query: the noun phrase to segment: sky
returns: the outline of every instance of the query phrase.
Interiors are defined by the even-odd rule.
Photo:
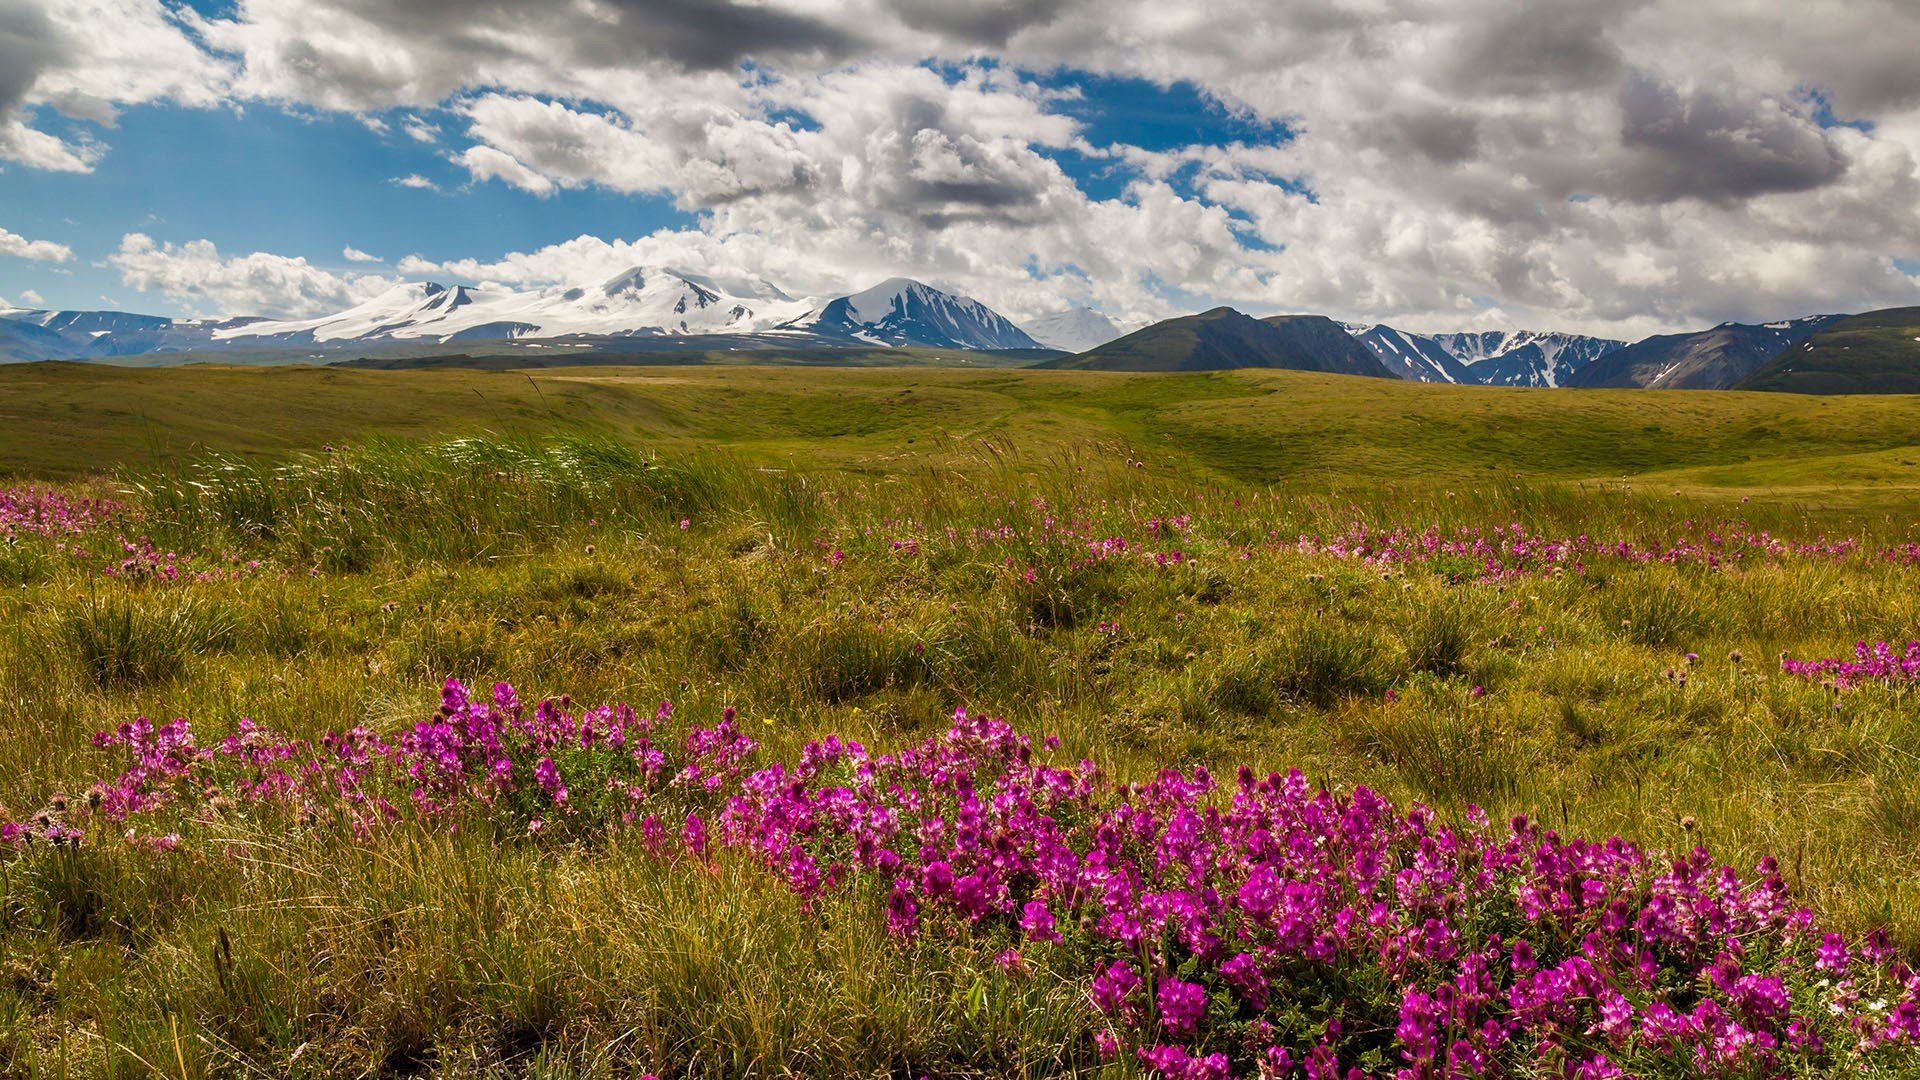
[[[1897,0],[685,0],[9,0],[0,4],[0,304],[195,315],[309,316],[347,307],[408,279],[516,288],[600,282],[636,264],[771,281],[794,295],[833,296],[901,275],[976,297],[1017,320],[1089,305],[1127,326],[1225,303],[1253,314],[1306,311],[1420,331],[1535,327],[1622,336],[1920,302],[1920,4]]]

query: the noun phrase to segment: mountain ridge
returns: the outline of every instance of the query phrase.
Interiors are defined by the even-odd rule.
[[[1336,322],[1320,315],[1278,316],[1262,321],[1224,305],[1201,313],[1162,321],[1081,353],[1045,362],[1036,366],[1067,370],[1136,371],[1210,371],[1243,368],[1279,368],[1392,378],[1396,377]]]
[[[1721,390],[1733,387],[1788,350],[1845,316],[1820,315],[1763,324],[1724,323],[1703,331],[1650,337],[1615,351],[1576,373],[1567,385],[1586,388],[1699,389]]]
[[[1843,318],[1825,325],[1736,384],[1735,389],[1816,394],[1869,393],[1920,394],[1920,306],[1873,311]]]

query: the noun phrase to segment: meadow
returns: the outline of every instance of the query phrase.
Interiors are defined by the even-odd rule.
[[[1920,1075],[1920,648],[1920,398],[1456,389],[1278,372],[1185,376],[688,367],[500,372],[42,366],[0,370],[0,1074],[32,1076],[1741,1076]]]

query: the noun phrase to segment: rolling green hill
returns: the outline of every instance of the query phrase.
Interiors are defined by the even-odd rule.
[[[1784,353],[1739,384],[1739,389],[1816,394],[1920,394],[1920,306],[1870,312],[1843,319]]]
[[[1848,399],[1741,393],[1670,395],[1445,386],[1287,371],[1145,374],[1059,371],[666,366],[497,371],[215,367],[136,369],[56,363],[0,367],[0,476],[60,477],[165,464],[208,451],[267,457],[383,434],[425,438],[478,433],[536,435],[575,430],[669,451],[721,445],[748,459],[872,472],[980,468],[996,450],[1050,467],[1079,452],[1146,461],[1156,470],[1322,489],[1381,483],[1469,484],[1515,475],[1574,481],[1657,475],[1659,486],[1734,494],[1789,489],[1826,503],[1880,504],[1913,496],[1920,438],[1920,398],[1892,396]],[[1806,470],[1821,462],[1848,462],[1832,483],[1813,483]]]

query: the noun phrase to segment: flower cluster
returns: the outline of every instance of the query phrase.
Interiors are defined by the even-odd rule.
[[[108,576],[129,580],[145,580],[165,582],[235,580],[260,569],[262,564],[257,560],[241,562],[231,559],[224,566],[208,566],[193,554],[160,549],[147,537],[143,536],[136,542],[121,536],[118,540],[122,556],[116,561],[112,561],[101,571]],[[84,553],[76,550],[76,554],[84,558]]]
[[[796,769],[777,763],[749,777],[722,817],[727,842],[751,850],[805,896],[866,875],[887,883],[888,924],[903,937],[955,926],[1078,957],[1088,980],[1088,1002],[1108,1019],[1107,1050],[1131,1044],[1142,1061],[1165,1076],[1267,1075],[1440,1077],[1512,1072],[1531,1063],[1571,1077],[1621,1076],[1641,1062],[1687,1060],[1704,1076],[1770,1075],[1920,1048],[1920,977],[1893,965],[1884,939],[1872,937],[1857,955],[1790,905],[1771,859],[1749,883],[1699,850],[1667,862],[1617,838],[1598,844],[1562,838],[1521,818],[1500,829],[1478,819],[1456,830],[1417,805],[1403,812],[1364,788],[1344,797],[1312,789],[1298,772],[1261,778],[1243,769],[1225,794],[1205,771],[1163,773],[1147,785],[1111,785],[1088,763],[1062,768],[1038,763],[1033,745],[1002,722],[959,714],[947,736],[890,756],[834,739],[810,746]]]
[[[1163,569],[1203,559],[1251,559],[1263,554],[1288,553],[1360,561],[1384,570],[1419,565],[1457,579],[1496,582],[1527,576],[1582,573],[1600,563],[1660,564],[1724,569],[1797,560],[1842,561],[1868,559],[1920,566],[1920,544],[1909,543],[1881,550],[1853,537],[1790,539],[1738,522],[1680,521],[1668,536],[1652,537],[1541,534],[1517,523],[1490,526],[1426,527],[1358,521],[1339,531],[1287,532],[1243,500],[1209,502],[1196,496],[1194,512],[1168,516],[1118,502],[1059,509],[1035,499],[1026,518],[925,533],[912,521],[888,518],[885,530],[854,535],[835,532],[815,543],[848,559],[859,553],[853,545],[887,536],[891,551],[927,552],[940,545],[975,553],[988,553],[1027,584],[1116,560],[1138,560]]]
[[[1706,526],[1668,542],[1604,541],[1584,534],[1557,538],[1533,534],[1518,523],[1489,529],[1463,527],[1448,531],[1434,526],[1420,531],[1356,525],[1344,533],[1328,536],[1301,536],[1294,547],[1301,552],[1359,559],[1384,567],[1406,564],[1457,564],[1483,581],[1498,581],[1531,574],[1564,572],[1583,573],[1589,563],[1604,560],[1717,568],[1795,558],[1843,560],[1860,553],[1862,544],[1851,538],[1790,542],[1767,533],[1734,526]]]
[[[30,487],[0,488],[0,541],[8,541],[19,535],[28,534],[46,537],[58,537],[83,533],[106,521],[120,511],[118,504],[110,500],[73,497],[52,488]]]
[[[448,680],[436,715],[392,736],[359,727],[312,741],[285,737],[245,719],[220,742],[201,744],[184,718],[158,725],[144,717],[94,736],[95,746],[119,750],[132,760],[117,776],[91,785],[84,800],[58,798],[30,822],[0,825],[0,841],[73,838],[91,821],[118,824],[168,808],[190,821],[242,809],[286,812],[299,822],[339,819],[361,835],[405,817],[458,823],[476,817],[535,832],[556,827],[571,831],[646,824],[641,819],[671,803],[687,807],[717,805],[723,788],[737,783],[756,744],[737,730],[730,713],[716,726],[669,739],[670,704],[644,714],[624,704],[576,710],[566,697],[525,708],[510,685],[498,684],[490,697],[473,695],[461,682]]]
[[[1892,643],[1883,641],[1870,645],[1865,640],[1855,643],[1855,659],[1831,658],[1801,661],[1783,657],[1781,664],[1783,671],[1803,678],[1828,680],[1836,689],[1845,689],[1863,682],[1920,682],[1920,639],[1907,642],[1903,651]]]
[[[1435,1078],[1516,1074],[1598,1078],[1676,1072],[1712,1077],[1835,1075],[1896,1066],[1920,1054],[1920,981],[1879,933],[1849,942],[1792,905],[1771,858],[1746,878],[1697,850],[1669,859],[1616,837],[1598,843],[1563,837],[1522,817],[1498,826],[1476,812],[1451,823],[1418,805],[1402,808],[1363,787],[1344,794],[1314,789],[1298,772],[1260,776],[1244,768],[1225,786],[1204,770],[1164,771],[1147,783],[1117,783],[1090,762],[1054,763],[1056,741],[1035,742],[1002,721],[958,711],[945,733],[889,754],[834,736],[808,744],[795,760],[752,765],[759,751],[730,715],[674,738],[669,705],[644,714],[620,705],[577,710],[565,698],[525,708],[505,683],[483,698],[450,680],[436,715],[391,738],[360,729],[305,744],[244,723],[222,742],[201,746],[185,722],[128,724],[97,741],[133,758],[119,778],[4,834],[11,841],[90,838],[89,823],[173,815],[184,824],[223,805],[280,808],[305,820],[337,815],[363,834],[404,817],[454,828],[491,819],[537,833],[547,821],[634,839],[663,857],[709,860],[724,849],[764,866],[809,904],[831,893],[872,896],[893,935],[980,949],[1013,979],[1063,975],[1080,983],[1096,1034],[1088,1051],[1129,1055],[1163,1077]],[[167,850],[182,844],[172,833],[146,843]]]

